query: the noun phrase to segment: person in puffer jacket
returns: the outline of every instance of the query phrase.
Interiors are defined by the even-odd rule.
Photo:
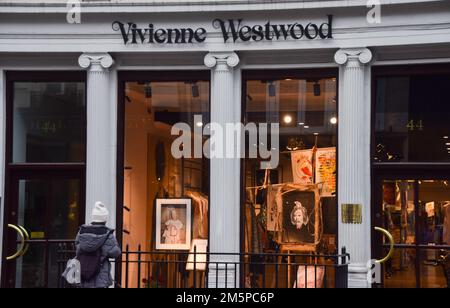
[[[83,288],[108,288],[114,283],[111,274],[111,264],[109,260],[118,258],[121,254],[121,250],[113,233],[113,230],[105,226],[108,219],[109,212],[105,205],[100,202],[96,202],[92,212],[92,221],[90,225],[85,225],[81,226],[75,241],[77,256],[81,251],[90,252],[94,252],[101,248],[101,259],[104,260],[98,273],[98,274],[88,281],[82,281],[80,287]]]

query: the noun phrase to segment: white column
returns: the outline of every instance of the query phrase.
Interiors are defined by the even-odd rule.
[[[367,65],[372,60],[372,52],[366,48],[359,49],[340,49],[335,55],[335,60],[340,66],[339,124],[338,169],[339,238],[339,248],[345,247],[350,254],[349,279],[349,287],[368,287],[366,262],[371,258],[370,215],[370,197],[371,193],[370,178],[370,138],[371,134],[370,117],[371,110],[370,95],[366,93]],[[344,224],[341,219],[342,204],[362,204],[362,224]]]
[[[210,253],[238,253],[240,249],[240,163],[239,157],[231,158],[221,158],[211,157],[210,164]],[[237,99],[239,89],[235,85],[235,75],[241,71],[233,69],[239,64],[239,57],[233,52],[226,53],[208,53],[204,60],[205,65],[211,69],[211,123],[218,123],[224,130],[227,123],[241,123],[240,99]],[[219,287],[233,287],[235,281],[239,276],[238,267],[235,273],[233,266],[228,266],[227,283],[225,283],[226,272],[224,265],[219,265],[217,275],[215,263],[211,263],[210,267],[209,282],[209,287],[215,287],[217,281]],[[211,256],[210,261],[215,262],[233,262],[240,259],[236,256]],[[223,141],[224,146],[225,150],[225,141]]]
[[[5,142],[6,122],[6,101],[4,73],[4,69],[0,68],[0,194],[1,198],[0,207],[0,256],[2,256],[3,240],[3,227],[5,222],[4,215],[4,209],[5,177],[5,152],[6,146]],[[3,258],[0,262],[0,280],[1,278],[2,266]]]
[[[111,226],[112,217],[115,212],[115,204],[112,203],[115,198],[113,198],[114,189],[111,184],[111,161],[113,158],[111,152],[111,120],[111,108],[115,108],[116,104],[111,99],[111,93],[114,89],[110,87],[110,74],[109,69],[113,64],[114,61],[110,55],[106,53],[96,53],[92,54],[82,54],[79,58],[79,65],[87,70],[87,146],[86,169],[86,222],[90,222],[91,210],[96,201],[101,201],[107,206],[110,212],[110,218],[109,225]]]

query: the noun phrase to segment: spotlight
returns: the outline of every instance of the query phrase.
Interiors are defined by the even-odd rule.
[[[196,123],[197,128],[198,127],[202,127],[203,126],[203,122],[200,122],[200,121]]]
[[[286,124],[290,124],[292,121],[293,120],[291,115],[285,115],[283,118],[284,123]]]
[[[319,83],[317,82],[319,81],[316,81],[313,87],[314,96],[320,96],[321,94],[321,88]]]
[[[330,123],[334,125],[337,124],[337,118],[336,117],[332,117],[330,120]]]
[[[200,96],[199,89],[198,85],[195,82],[192,86],[192,96],[195,98]]]
[[[145,98],[152,98],[152,89],[150,83],[146,83],[144,88],[144,92]]]
[[[269,83],[268,91],[269,89],[269,97],[275,97],[276,95],[276,90],[275,86],[271,80]]]

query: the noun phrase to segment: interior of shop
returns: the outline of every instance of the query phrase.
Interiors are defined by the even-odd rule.
[[[242,206],[242,219],[243,234],[242,251],[249,254],[282,252],[291,253],[335,253],[337,244],[336,157],[337,114],[336,77],[314,78],[280,78],[271,80],[249,79],[243,83],[245,94],[244,113],[245,123],[280,123],[280,139],[279,146],[280,162],[278,168],[271,170],[260,169],[261,158],[247,158],[243,164],[245,177],[242,193],[245,197]],[[192,139],[199,138],[194,129],[200,129],[209,123],[209,80],[173,81],[155,81],[150,78],[146,81],[125,82],[125,137],[123,232],[123,245],[132,251],[179,251],[188,253],[195,244],[198,249],[207,250],[208,230],[209,162],[207,158],[177,159],[171,155],[171,146],[177,136],[170,134],[175,123],[185,122],[193,133]],[[143,286],[168,283],[169,278],[151,271],[150,279],[144,279]],[[249,287],[261,286],[257,271],[248,269]],[[256,145],[246,141],[247,153],[252,147],[265,146],[259,139]],[[137,274],[137,268],[128,270],[129,281],[137,281],[132,276]],[[206,137],[199,136],[204,143]]]
[[[410,181],[383,181],[383,214],[384,226],[393,236],[396,244],[404,245],[404,249],[400,246],[396,249],[392,259],[387,262],[384,269],[384,287],[402,288],[407,287],[416,287],[417,281],[422,288],[447,288],[447,277],[445,260],[447,251],[436,247],[450,244],[450,180],[426,180]]]
[[[170,134],[174,124],[182,122],[188,124],[193,132],[194,127],[202,128],[203,124],[209,122],[209,80],[177,81],[154,81],[150,79],[144,82],[125,82],[125,157],[124,180],[123,235],[123,246],[132,251],[152,251],[163,248],[180,249],[175,245],[190,243],[194,240],[207,240],[208,230],[209,162],[207,158],[186,158],[176,159],[171,154],[171,145],[177,136]],[[156,200],[165,198],[191,198],[190,211],[193,215],[187,215],[187,209],[175,202],[158,206]],[[154,284],[164,284],[161,276],[149,281],[143,281],[143,286],[150,287]],[[138,274],[136,268],[129,270],[130,281],[137,281],[132,276]],[[194,115],[202,116],[202,120],[194,119]],[[172,248],[165,246],[171,244]]]
[[[303,78],[291,76],[281,76],[269,80],[250,77],[245,80],[245,123],[280,123],[279,162],[277,169],[265,170],[260,167],[261,158],[246,158],[244,162],[244,189],[245,201],[242,212],[244,233],[243,251],[249,253],[251,258],[256,254],[277,253],[300,254],[304,253],[321,254],[332,254],[337,252],[337,226],[336,175],[337,113],[336,78],[332,77]],[[245,273],[247,287],[274,287],[280,275],[287,284],[283,287],[290,287],[292,273],[276,273],[263,267],[254,266]],[[277,262],[287,264],[306,261],[299,257],[294,260],[278,260]],[[248,147],[265,146],[259,139],[257,144],[248,143]]]

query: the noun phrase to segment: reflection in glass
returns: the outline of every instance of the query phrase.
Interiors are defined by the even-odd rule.
[[[423,180],[419,182],[419,200],[420,216],[419,221],[420,239],[420,243],[426,245],[450,245],[450,192],[449,181]],[[429,249],[421,251],[421,287],[439,288],[448,286],[445,272],[450,270],[450,246],[446,249]]]
[[[253,148],[278,150],[280,159],[278,168],[268,171],[260,169],[260,163],[266,159],[259,158],[249,158],[248,154],[244,163],[244,182],[245,202],[243,206],[245,215],[244,230],[244,243],[245,251],[253,253],[276,252],[284,238],[282,235],[285,230],[280,221],[279,207],[277,201],[277,185],[291,184],[299,178],[294,173],[292,159],[292,153],[302,150],[310,150],[311,156],[297,163],[298,169],[310,179],[314,179],[314,172],[312,168],[313,148],[332,148],[328,151],[335,151],[336,144],[337,122],[336,78],[319,78],[303,79],[291,78],[266,80],[247,80],[245,84],[246,97],[243,102],[245,124],[278,123],[280,127],[280,146],[276,148],[259,140],[257,143],[252,142],[249,135],[246,141],[246,149],[247,155]],[[323,252],[334,252],[337,242],[336,233],[336,202],[334,184],[330,183],[333,187],[328,195],[322,199],[323,209],[321,220],[323,224],[323,230],[319,236],[321,240],[319,249]],[[329,158],[325,154],[321,154],[324,167],[332,173],[336,170],[336,161]],[[246,276],[251,286],[258,286],[258,270]],[[275,184],[269,188],[254,189],[255,186],[260,186],[265,184]]]
[[[18,225],[24,226],[29,233],[32,239],[57,239],[59,240],[74,239],[79,227],[80,201],[79,197],[80,187],[80,180],[42,180],[19,180]],[[43,244],[32,244],[27,252],[22,258],[18,258],[16,262],[16,287],[46,287],[46,272],[49,272],[48,285],[56,287],[59,277],[58,278],[57,245],[50,245],[47,247]],[[48,249],[48,255],[46,255],[46,249]],[[48,265],[47,270],[44,266]]]
[[[444,138],[450,136],[450,128],[448,119],[450,118],[450,106],[447,93],[450,82],[450,73],[440,75],[421,75],[386,77],[379,77],[375,80],[377,85],[376,94],[376,117],[375,128],[376,132],[375,155],[374,162],[450,162],[449,140]]]
[[[13,119],[13,163],[27,163],[85,162],[85,155],[86,108],[85,103],[85,84],[81,82],[14,82]]]
[[[416,288],[416,253],[414,249],[396,249],[393,256],[389,261],[384,264],[384,287],[389,288]],[[386,249],[384,252],[385,253],[389,252]]]
[[[192,239],[208,239],[208,225],[209,169],[209,160],[200,152],[199,158],[174,158],[171,152],[173,142],[178,136],[172,135],[171,131],[175,123],[182,123],[190,128],[193,145],[195,138],[201,145],[208,136],[202,137],[201,132],[210,121],[210,89],[208,81],[178,81],[156,82],[150,80],[146,82],[125,82],[125,162],[124,197],[124,224],[126,231],[123,235],[123,247],[129,245],[129,250],[137,250],[139,244],[142,250],[155,250],[155,198],[192,198]],[[156,285],[165,286],[177,286],[174,279],[176,267],[164,268],[159,266],[147,267],[141,266],[145,280],[140,282],[143,287]],[[137,288],[135,276],[138,269],[137,264],[131,264],[128,270],[130,274],[129,285]],[[194,152],[191,146],[192,157]]]
[[[415,220],[414,197],[414,181],[383,181],[383,224],[384,228],[390,232],[393,236],[396,244],[415,244]]]

